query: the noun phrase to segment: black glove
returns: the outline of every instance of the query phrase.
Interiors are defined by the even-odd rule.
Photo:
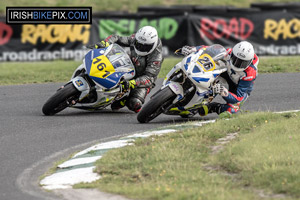
[[[134,89],[136,85],[136,84],[135,80],[131,80],[129,81],[125,80],[121,82],[122,88],[124,90],[128,90],[130,87],[130,89]]]
[[[91,45],[87,45],[86,47],[90,49],[94,49],[95,47],[95,49],[104,48],[109,46],[109,43],[105,41],[101,41],[101,42]]]

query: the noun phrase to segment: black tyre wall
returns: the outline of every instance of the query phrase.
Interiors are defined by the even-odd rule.
[[[142,108],[137,117],[137,120],[141,123],[146,123],[152,120],[162,113],[163,111],[162,107],[167,106],[166,104],[170,104],[175,99],[177,95],[168,87],[167,87],[155,94],[155,96],[150,99]]]
[[[68,84],[64,86],[65,87],[57,91],[54,95],[50,97],[46,103],[44,105],[42,109],[42,112],[46,115],[53,115],[65,109],[65,108],[69,106],[66,104],[66,100],[80,92],[74,87],[75,86],[71,83]]]

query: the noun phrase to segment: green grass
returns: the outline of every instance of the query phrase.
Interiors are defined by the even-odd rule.
[[[59,82],[64,82],[68,81],[71,77],[75,69],[79,66],[81,62],[69,61],[52,61],[48,62],[0,62],[0,85],[26,84],[29,83],[38,83]]]
[[[300,150],[299,146],[300,138],[299,131],[300,127],[299,118],[292,115],[285,115],[286,117],[282,119],[282,121],[265,118],[265,122],[261,121],[264,125],[255,127],[256,131],[252,131],[248,135],[231,144],[225,151],[216,157],[214,164],[221,166],[225,170],[231,173],[238,173],[240,177],[242,185],[248,186],[248,185],[277,193],[281,193],[300,198],[300,172],[299,168],[300,164]]]
[[[280,72],[284,73],[291,72],[291,73],[296,72],[300,72],[300,65],[298,60],[299,60],[299,56],[279,56],[277,57],[262,57],[260,58],[259,67],[259,72],[264,73],[271,73]]]
[[[101,180],[88,184],[78,184],[74,188],[97,188],[103,191],[120,194],[135,199],[170,199],[174,200],[195,199],[215,200],[230,199],[267,199],[275,199],[280,193],[282,199],[300,199],[300,173],[299,169],[300,161],[300,137],[299,133],[300,123],[298,114],[253,113],[236,115],[230,120],[219,119],[215,124],[209,124],[200,128],[196,128],[161,136],[153,136],[149,138],[137,140],[134,145],[110,151],[96,162],[96,172],[102,176]],[[230,133],[238,133],[238,137],[226,145],[221,153],[212,154],[211,146],[217,145],[216,141]]]
[[[5,14],[5,10],[6,6],[80,6],[93,6],[93,12],[114,11],[123,11],[136,12],[139,6],[158,6],[162,5],[166,6],[173,5],[188,5],[219,6],[228,6],[245,7],[249,7],[250,3],[261,2],[291,2],[288,0],[239,0],[241,1],[233,0],[216,0],[212,1],[200,0],[170,0],[166,1],[156,0],[145,1],[139,0],[101,0],[101,2],[97,1],[85,0],[29,0],[31,1],[25,0],[12,0],[8,1],[0,1],[0,14]]]
[[[49,61],[47,62],[0,62],[0,85],[24,84],[31,83],[65,82],[68,81],[71,77],[74,71],[81,63],[77,61]],[[259,73],[267,73],[290,72],[300,72],[299,58],[296,56],[288,56],[284,57],[261,57],[258,67],[259,69]],[[160,78],[164,78],[171,68],[181,60],[181,58],[169,57],[164,60],[159,76]]]

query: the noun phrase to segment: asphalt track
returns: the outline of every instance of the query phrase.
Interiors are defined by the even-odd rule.
[[[48,199],[58,199],[50,192],[42,191],[38,186],[38,179],[47,169],[53,165],[53,162],[63,158],[74,152],[85,148],[100,141],[106,141],[120,135],[127,134],[138,131],[147,130],[170,124],[182,122],[188,120],[175,116],[170,116],[162,115],[149,124],[139,124],[136,119],[136,114],[123,109],[117,112],[113,112],[108,109],[103,111],[95,112],[91,112],[73,109],[69,108],[55,116],[47,117],[42,115],[41,109],[44,103],[54,92],[58,88],[59,84],[32,84],[28,85],[6,86],[0,86],[0,200],[25,200]],[[294,73],[292,74],[263,74],[258,77],[256,81],[254,90],[249,99],[242,109],[252,111],[274,111],[295,110],[300,109],[300,89],[299,85],[300,73]],[[215,118],[217,115],[212,115],[206,118]],[[195,116],[194,120],[203,119]]]

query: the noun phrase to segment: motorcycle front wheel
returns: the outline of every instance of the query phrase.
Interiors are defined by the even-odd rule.
[[[177,96],[169,87],[165,87],[164,89],[155,94],[155,96],[149,100],[149,102],[144,105],[139,113],[137,117],[137,120],[141,123],[147,123],[155,118],[163,112],[165,108],[169,106]]]
[[[78,99],[79,92],[72,83],[69,83],[57,91],[54,95],[50,97],[46,103],[44,105],[42,109],[42,111],[44,114],[45,115],[53,115],[63,110],[69,106],[71,101],[76,99],[77,97]]]

